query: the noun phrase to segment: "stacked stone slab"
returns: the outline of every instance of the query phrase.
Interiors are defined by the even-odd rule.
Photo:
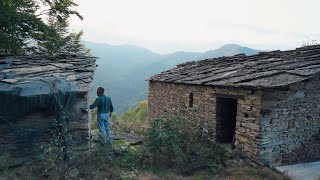
[[[281,156],[291,151],[320,130],[319,92],[320,86],[320,45],[314,45],[287,51],[262,52],[256,55],[248,56],[242,54],[229,57],[224,57],[185,63],[149,78],[149,118],[177,116],[201,121],[204,132],[214,139],[216,138],[217,119],[216,114],[216,98],[221,97],[228,97],[237,99],[237,109],[235,137],[235,146],[240,149],[251,159],[267,165],[273,165],[281,163]],[[189,107],[189,98],[191,92],[193,96],[193,106]]]
[[[61,54],[54,56],[16,56],[0,55],[0,79],[1,85],[8,84],[17,85],[30,82],[42,80],[53,77],[76,85],[76,101],[70,112],[69,118],[68,135],[71,139],[70,140],[74,145],[78,144],[80,145],[87,141],[90,132],[91,120],[89,116],[88,106],[90,98],[88,93],[92,87],[91,83],[93,79],[93,74],[96,67],[96,57],[91,57],[67,54]],[[17,123],[16,125],[23,127],[32,127],[35,129],[49,126],[47,125],[54,122],[55,117],[44,117],[42,112],[33,112],[33,113],[19,119],[12,123]],[[5,125],[0,123],[0,134],[3,140],[1,145],[5,148],[0,148],[0,153],[4,150],[16,149],[20,147],[9,147],[15,145],[14,142],[10,141],[10,137],[14,137],[13,132],[6,132],[8,130]],[[7,133],[8,137],[2,136],[2,135]],[[19,107],[11,107],[15,108],[19,109]]]
[[[320,106],[319,102],[320,98],[320,76],[317,75],[305,81],[292,85],[286,90],[280,90],[276,91],[266,90],[263,92],[261,108],[261,134],[260,155],[266,163],[271,162],[280,162],[282,155],[289,153],[294,149],[317,133],[319,133],[320,127]],[[320,149],[314,151],[320,151]]]

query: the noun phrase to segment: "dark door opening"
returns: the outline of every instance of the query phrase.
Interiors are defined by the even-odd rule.
[[[217,142],[224,143],[229,143],[233,141],[233,137],[235,132],[236,123],[237,107],[237,99],[227,98],[221,98],[217,97],[216,104],[216,138]]]

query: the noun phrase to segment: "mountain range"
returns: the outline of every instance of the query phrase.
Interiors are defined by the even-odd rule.
[[[202,53],[196,52],[188,52],[180,51],[168,54],[161,54],[153,52],[147,49],[131,45],[116,45],[102,44],[90,42],[85,42],[86,46],[91,50],[92,55],[98,57],[97,64],[98,66],[95,72],[93,83],[94,89],[100,86],[104,87],[106,90],[106,94],[111,97],[115,108],[115,111],[118,115],[143,100],[147,99],[147,88],[148,84],[145,80],[151,76],[174,67],[178,64],[190,61],[199,60],[224,56],[230,56],[241,53],[245,53],[247,55],[252,55],[261,51],[259,50],[253,49],[235,44],[227,44],[217,49],[207,51]],[[91,97],[95,98],[95,90],[91,91]]]

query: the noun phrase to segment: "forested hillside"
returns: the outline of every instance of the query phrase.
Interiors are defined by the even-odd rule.
[[[244,47],[234,44],[228,44],[214,50],[207,51],[203,53],[193,52],[185,52],[181,51],[168,54],[159,54],[144,48],[128,45],[115,46],[106,44],[99,44],[90,42],[86,42],[86,46],[90,49],[93,55],[99,57],[97,62],[98,66],[94,78],[94,89],[91,93],[93,98],[95,98],[95,90],[98,86],[102,86],[106,88],[107,94],[111,96],[117,113],[119,114],[125,111],[130,107],[147,98],[147,83],[145,80],[149,77],[155,74],[173,67],[181,63],[193,60],[198,60],[223,56],[228,56],[243,53],[250,55],[257,53],[259,50]]]

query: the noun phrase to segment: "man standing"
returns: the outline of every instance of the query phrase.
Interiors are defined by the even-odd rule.
[[[96,107],[98,107],[97,121],[98,121],[99,131],[102,136],[104,146],[106,143],[107,145],[107,140],[111,146],[112,145],[111,132],[109,122],[111,115],[113,111],[113,107],[112,102],[110,97],[104,95],[104,88],[100,87],[97,90],[97,95],[98,97],[92,105],[90,105],[90,109],[92,109]]]

